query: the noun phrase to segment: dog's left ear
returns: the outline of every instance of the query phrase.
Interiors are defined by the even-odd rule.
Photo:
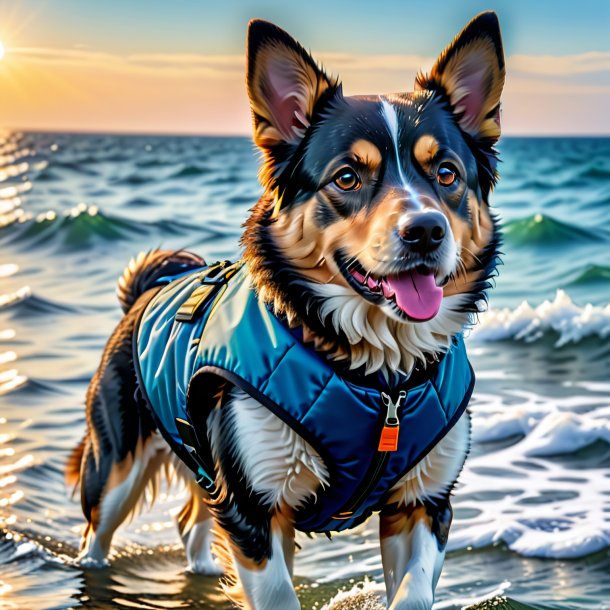
[[[321,98],[333,94],[337,89],[337,81],[327,76],[300,44],[284,31],[271,23],[260,20],[252,20],[249,25],[248,33],[247,70],[247,86],[250,99],[254,125],[254,140],[257,145],[266,151],[282,145],[294,145],[299,143],[311,121],[315,107]]]
[[[419,73],[416,79],[415,90],[430,90],[439,91],[447,96],[461,129],[479,141],[495,142],[500,136],[500,98],[505,78],[505,65],[501,35],[497,15],[492,11],[482,13],[475,17],[440,55],[429,74]]]

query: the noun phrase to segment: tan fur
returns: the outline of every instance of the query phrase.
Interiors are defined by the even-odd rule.
[[[72,488],[72,494],[74,494],[80,481],[80,477],[81,465],[88,437],[86,434],[83,438],[70,453],[65,468],[65,480],[67,485]]]
[[[223,569],[224,575],[221,580],[222,591],[232,603],[239,608],[245,608],[245,600],[244,591],[239,580],[235,556],[233,552],[233,546],[226,531],[221,526],[215,526],[213,532],[214,536],[213,541],[212,550]]]
[[[364,139],[360,139],[352,144],[350,151],[356,160],[363,164],[368,165],[373,170],[377,169],[381,164],[382,160],[382,155],[377,146],[376,146],[370,141]]]
[[[260,573],[267,567],[269,559],[265,559],[261,562],[257,563],[248,558],[233,544],[228,535],[221,527],[215,527],[214,536],[213,552],[224,569],[224,576],[221,581],[222,590],[232,603],[239,608],[248,608],[246,597],[238,576],[238,566],[254,573]],[[286,564],[290,574],[292,574],[295,548],[294,539],[294,529],[291,518],[291,513],[289,509],[285,508],[275,512],[271,518],[270,530],[272,535],[279,535],[282,540],[282,547]]]
[[[91,517],[89,526],[86,530],[81,541],[81,553],[79,557],[81,561],[92,560],[96,563],[107,554],[116,528],[124,521],[135,514],[141,508],[145,490],[149,487],[151,491],[149,495],[150,505],[154,501],[158,488],[158,476],[164,465],[176,458],[170,456],[169,448],[157,433],[145,439],[138,437],[134,453],[129,455],[122,461],[112,463],[99,504],[91,507]]]
[[[493,225],[488,205],[480,200],[476,193],[471,188],[468,193],[469,210],[471,218],[471,224],[454,214],[447,214],[455,238],[460,250],[460,265],[453,281],[450,281],[444,289],[444,297],[463,293],[468,291],[473,283],[478,280],[482,272],[477,258],[489,243],[493,233]]]
[[[397,535],[402,532],[410,533],[413,528],[418,521],[425,521],[430,528],[431,520],[424,506],[411,504],[395,514],[385,515],[380,519],[380,538],[382,539]]]
[[[203,493],[201,489],[190,476],[189,489],[190,493],[189,498],[176,518],[179,532],[181,536],[191,530],[196,523],[200,522],[208,516],[209,512],[203,500]]]
[[[434,136],[427,134],[422,136],[418,139],[413,147],[413,154],[416,160],[425,171],[429,171],[431,164],[439,149],[439,144]]]
[[[344,286],[349,286],[332,259],[332,255],[338,248],[342,248],[351,256],[357,257],[364,266],[374,272],[386,262],[384,248],[389,241],[389,235],[402,209],[402,202],[397,193],[390,192],[375,208],[372,213],[362,210],[352,217],[339,220],[321,231],[315,220],[315,213],[318,203],[315,197],[291,211],[282,214],[271,230],[275,240],[286,256],[306,278],[319,283],[333,283]]]

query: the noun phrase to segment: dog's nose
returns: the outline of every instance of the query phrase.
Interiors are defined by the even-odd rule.
[[[448,230],[448,224],[444,215],[438,211],[432,210],[422,212],[410,215],[409,222],[399,229],[399,235],[402,241],[410,246],[413,251],[418,252],[422,254],[434,251],[440,246]]]

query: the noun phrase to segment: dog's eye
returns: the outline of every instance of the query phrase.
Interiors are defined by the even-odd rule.
[[[453,164],[446,162],[440,165],[437,172],[437,182],[442,186],[448,187],[452,185],[458,178],[458,174],[457,170]]]
[[[344,191],[353,191],[359,189],[361,185],[361,181],[357,173],[350,168],[343,168],[334,176],[333,182],[337,187]]]

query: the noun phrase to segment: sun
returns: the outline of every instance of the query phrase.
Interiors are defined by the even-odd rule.
[[[1,40],[0,41],[0,59],[1,61],[4,57],[5,53],[5,48]]]

